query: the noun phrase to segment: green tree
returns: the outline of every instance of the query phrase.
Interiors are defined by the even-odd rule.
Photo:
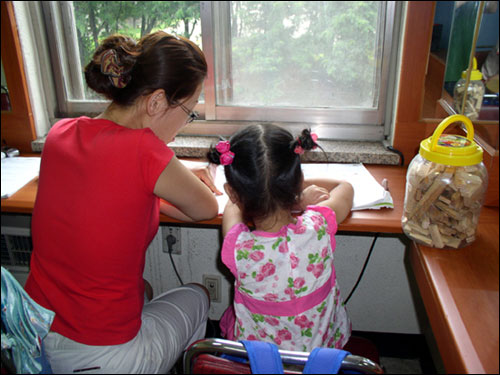
[[[290,97],[300,98],[305,106],[342,106],[353,102],[368,106],[373,105],[373,94],[377,84],[378,61],[383,49],[379,47],[377,31],[383,30],[383,17],[379,17],[380,2],[348,1],[238,1],[231,3],[231,61],[227,62],[232,70],[227,82],[232,82],[233,97],[248,105],[289,105]],[[82,67],[86,65],[101,40],[111,34],[118,32],[138,39],[152,31],[181,29],[184,37],[191,38],[195,28],[200,21],[200,3],[195,1],[118,1],[92,2],[74,2],[75,15]]]
[[[234,75],[243,82],[251,82],[253,89],[236,84],[234,88],[235,97],[242,95],[246,102],[265,103],[273,104],[286,103],[292,95],[304,96],[304,77],[308,77],[312,82],[311,92],[328,92],[341,98],[346,94],[339,91],[341,87],[349,87],[351,91],[360,90],[367,99],[372,97],[374,86],[366,83],[374,82],[378,54],[379,54],[377,37],[379,2],[339,1],[335,2],[323,1],[263,2],[245,1],[232,4],[232,53]]]
[[[159,30],[177,28],[182,22],[184,26],[184,36],[190,38],[200,17],[200,3],[193,1],[113,1],[101,2],[92,1],[88,2],[73,2],[82,66],[88,62],[102,39],[114,33],[121,33],[138,39],[151,32]]]

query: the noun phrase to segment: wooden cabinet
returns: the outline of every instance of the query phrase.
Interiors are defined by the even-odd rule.
[[[404,154],[406,166],[418,152],[421,141],[432,135],[440,120],[423,118],[422,114],[424,105],[426,76],[429,62],[435,2],[431,1],[410,1],[408,4],[402,54],[401,67],[394,129],[393,146]],[[491,127],[487,136],[483,136],[475,139],[484,149],[484,162],[489,174],[489,182],[484,205],[499,207],[499,161],[498,138],[498,123]],[[485,127],[475,123],[475,128]],[[456,134],[461,134],[461,130],[457,130]],[[488,142],[488,136],[492,141]]]
[[[11,147],[15,147],[24,153],[32,153],[31,142],[36,139],[36,134],[32,110],[28,92],[23,59],[14,13],[12,2],[8,1],[1,1],[1,57],[9,92],[12,111],[1,111],[1,131],[2,145],[6,144]]]

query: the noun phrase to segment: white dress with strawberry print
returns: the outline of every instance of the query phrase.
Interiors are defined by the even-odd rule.
[[[274,342],[283,350],[310,351],[316,347],[342,348],[348,341],[351,331],[351,324],[341,298],[335,274],[333,254],[335,249],[335,234],[338,229],[335,214],[329,207],[309,206],[303,214],[297,218],[297,222],[284,226],[279,232],[271,233],[260,231],[252,231],[242,223],[235,225],[226,235],[222,250],[222,260],[235,276],[235,299],[233,305],[226,311],[221,319],[221,331],[226,338],[232,340],[256,340]]]

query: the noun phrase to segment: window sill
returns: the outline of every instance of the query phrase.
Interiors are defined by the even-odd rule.
[[[372,164],[399,165],[400,161],[400,156],[385,149],[381,142],[355,141],[346,141],[319,140],[329,160],[326,160],[323,152],[318,149],[305,153],[302,157],[302,162],[323,162],[327,161],[332,163],[357,163]],[[211,145],[215,145],[218,141],[218,137],[201,136],[189,136],[179,135],[169,146],[175,153],[177,157],[198,158],[205,158],[206,153]],[[33,152],[41,152],[45,141],[45,137],[32,141],[32,146]]]

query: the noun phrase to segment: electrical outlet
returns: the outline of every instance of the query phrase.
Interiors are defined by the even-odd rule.
[[[169,250],[167,240],[167,236],[171,235],[175,237],[175,242],[172,247],[172,254],[181,254],[181,228],[179,227],[167,226],[163,226],[161,227],[162,233],[162,248],[163,252],[168,254]]]
[[[210,296],[210,300],[213,302],[221,302],[221,277],[216,275],[203,275],[203,285],[208,289]]]

